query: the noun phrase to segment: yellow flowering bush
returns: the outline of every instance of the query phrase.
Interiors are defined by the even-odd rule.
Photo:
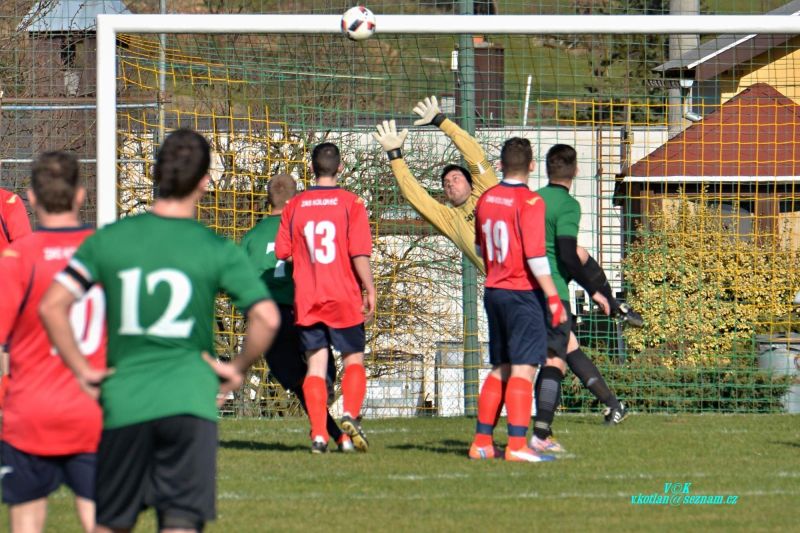
[[[769,234],[755,230],[749,235],[738,234],[730,225],[732,217],[723,215],[718,206],[683,199],[659,213],[649,215],[646,225],[638,228],[637,235],[623,264],[626,279],[631,288],[628,300],[634,309],[640,310],[647,324],[641,329],[626,328],[625,336],[631,356],[658,354],[662,365],[669,367],[728,367],[736,356],[736,347],[746,344],[755,332],[788,331],[799,325],[791,321],[792,299],[800,284],[797,252],[791,248],[785,232]]]

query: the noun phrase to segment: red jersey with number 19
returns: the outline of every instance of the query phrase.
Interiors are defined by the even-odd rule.
[[[102,426],[102,414],[99,405],[81,390],[76,379],[54,351],[38,316],[39,301],[57,274],[63,269],[74,252],[94,230],[83,228],[41,229],[12,243],[2,254],[0,262],[0,343],[6,344],[10,359],[10,380],[3,412],[2,439],[18,449],[30,454],[48,456],[96,452]],[[93,367],[105,367],[105,301],[100,287],[94,287],[71,307],[70,320],[81,350]]]
[[[292,257],[294,268],[296,324],[306,326],[321,323],[334,328],[346,328],[361,324],[364,320],[362,309],[363,304],[361,286],[350,260],[354,257],[371,255],[372,241],[366,209],[363,200],[354,194],[337,187],[314,186],[293,198],[284,207],[276,243],[276,255],[279,260]]]
[[[546,256],[545,229],[545,204],[541,196],[529,190],[526,184],[516,182],[502,182],[483,193],[476,206],[476,244],[480,246],[486,269],[486,287],[525,291],[540,288],[527,263],[527,259]]]

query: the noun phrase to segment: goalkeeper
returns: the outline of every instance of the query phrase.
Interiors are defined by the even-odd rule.
[[[458,247],[484,275],[484,264],[474,249],[474,207],[482,193],[499,182],[494,169],[489,163],[485,152],[475,139],[449,119],[440,111],[436,97],[432,96],[418,103],[412,111],[421,117],[414,122],[415,126],[433,124],[443,131],[454,143],[462,155],[469,169],[453,164],[444,167],[441,176],[445,197],[452,206],[443,205],[432,197],[417,181],[403,158],[402,149],[408,130],[398,132],[394,121],[385,121],[377,126],[377,132],[373,132],[373,136],[386,152],[401,192],[418,213]],[[594,300],[601,300],[595,292],[599,292],[608,303],[601,306],[606,314],[613,313],[633,326],[642,326],[641,316],[626,305],[616,302],[604,272],[597,262],[582,247],[576,246],[581,265],[571,276],[582,284],[591,279],[584,288],[589,290]],[[594,384],[599,373],[595,365],[582,352],[569,358],[567,364],[585,385],[589,383]]]
[[[481,272],[485,274],[484,263],[475,250],[474,210],[478,199],[488,189],[496,185],[498,180],[494,170],[486,159],[486,154],[474,138],[440,113],[436,99],[432,98],[418,104],[414,111],[424,117],[413,124],[417,125],[433,123],[443,131],[454,142],[466,161],[468,169],[455,164],[449,164],[444,167],[440,176],[445,196],[450,205],[444,205],[432,197],[419,183],[411,173],[402,155],[402,146],[408,131],[397,133],[394,121],[385,121],[377,126],[377,132],[372,135],[386,151],[401,192],[418,213],[459,248]]]
[[[479,197],[490,187],[496,185],[499,181],[493,167],[488,161],[485,152],[475,139],[449,119],[440,111],[436,97],[432,96],[418,103],[412,111],[421,117],[414,122],[415,126],[433,124],[446,134],[457,147],[467,164],[467,168],[453,164],[446,165],[441,172],[441,180],[446,200],[451,206],[444,205],[431,196],[413,175],[403,157],[402,148],[408,131],[397,132],[395,121],[385,121],[377,126],[377,132],[373,132],[373,136],[386,152],[399,187],[403,195],[419,214],[459,248],[481,272],[485,274],[483,262],[474,249],[474,208]],[[592,289],[599,291],[608,301],[610,313],[620,318],[632,326],[639,327],[643,325],[642,316],[627,305],[616,300],[603,270],[584,248],[577,246],[577,252],[581,262],[572,277],[588,291]]]

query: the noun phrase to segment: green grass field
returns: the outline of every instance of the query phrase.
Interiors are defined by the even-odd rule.
[[[364,421],[373,446],[368,454],[312,456],[308,451],[307,426],[304,420],[225,420],[221,423],[218,486],[218,520],[206,530],[214,532],[287,531],[544,531],[788,531],[797,528],[796,502],[800,493],[800,417],[787,415],[633,415],[616,429],[602,426],[601,417],[564,415],[555,420],[560,439],[571,455],[554,463],[524,464],[496,461],[472,462],[465,457],[474,423],[471,419],[397,419]],[[738,495],[735,505],[632,505],[631,495],[664,494],[665,483],[691,483],[689,495]],[[69,494],[63,489],[52,497],[48,531],[78,531]],[[138,531],[155,529],[151,513],[140,519]],[[0,513],[1,529],[8,523],[5,507]],[[504,429],[496,437],[504,443]]]

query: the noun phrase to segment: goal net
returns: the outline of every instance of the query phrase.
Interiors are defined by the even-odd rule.
[[[315,144],[325,140],[338,144],[346,161],[341,184],[366,199],[375,243],[373,265],[379,296],[378,313],[368,329],[366,416],[455,415],[474,412],[478,381],[488,372],[487,330],[482,310],[481,278],[463,267],[460,250],[430,227],[401,195],[385,155],[370,135],[378,121],[391,118],[410,130],[404,153],[412,172],[435,201],[445,202],[438,174],[446,164],[461,161],[453,142],[434,127],[414,127],[412,109],[419,99],[436,94],[443,112],[475,136],[493,163],[504,140],[519,135],[532,141],[536,166],[528,182],[533,190],[547,184],[543,155],[555,143],[573,144],[579,156],[579,175],[572,191],[583,208],[578,242],[604,267],[615,294],[643,315],[646,327],[634,330],[600,314],[578,286],[571,293],[577,336],[619,397],[641,410],[766,411],[787,407],[790,378],[779,371],[798,344],[791,333],[799,327],[791,299],[800,286],[797,258],[800,205],[795,199],[800,123],[797,77],[798,40],[786,28],[800,29],[788,16],[772,27],[761,18],[689,20],[680,28],[661,17],[643,17],[623,26],[606,25],[608,17],[574,17],[574,32],[562,21],[499,25],[510,18],[442,19],[442,10],[431,2],[412,23],[378,13],[378,32],[367,41],[351,42],[330,28],[331,16],[305,31],[286,23],[286,33],[258,31],[267,16],[224,32],[221,19],[155,17],[139,27],[136,17],[115,20],[113,51],[106,48],[109,28],[98,27],[99,141],[100,223],[142,211],[152,200],[151,167],[156,146],[165,133],[179,126],[193,127],[208,137],[213,149],[212,188],[200,206],[198,217],[219,233],[237,241],[266,213],[265,182],[282,171],[309,186],[309,154]],[[229,407],[240,414],[278,415],[297,411],[297,403],[271,380],[267,367],[258,368]],[[219,354],[235,355],[243,328],[242,319],[224,298],[219,300],[217,321]],[[597,403],[574,377],[564,383],[564,409],[596,409]],[[116,76],[103,68],[103,53],[116,58]],[[107,131],[117,143],[108,167]],[[109,78],[117,108],[106,109]],[[116,171],[116,188],[109,199],[109,169]],[[153,106],[125,107],[127,101],[152,102]]]

